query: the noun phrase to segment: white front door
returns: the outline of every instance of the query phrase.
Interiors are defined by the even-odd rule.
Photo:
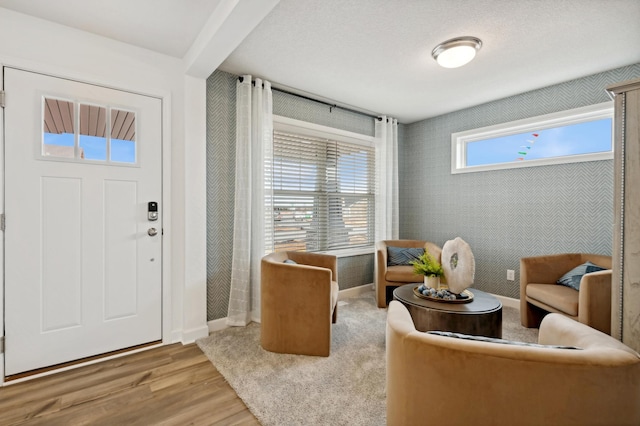
[[[5,372],[7,376],[155,341],[161,340],[162,200],[161,99],[10,68],[4,68],[4,85],[6,96],[5,121]]]

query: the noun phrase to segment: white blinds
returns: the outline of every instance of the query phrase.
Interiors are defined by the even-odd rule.
[[[275,251],[292,250],[319,251],[352,248],[374,244],[375,180],[374,147],[289,133],[274,131],[273,172],[274,246]]]

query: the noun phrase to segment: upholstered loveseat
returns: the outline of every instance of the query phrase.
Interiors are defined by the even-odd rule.
[[[388,309],[386,338],[387,425],[431,424],[436,425],[546,425],[580,426],[599,425],[640,425],[640,355],[617,340],[590,327],[555,313],[547,315],[540,326],[538,343],[542,345],[556,345],[573,347],[577,349],[526,346],[461,339],[416,331],[409,312],[400,302],[392,301]]]
[[[526,327],[538,327],[543,317],[549,312],[560,313],[610,335],[611,323],[611,283],[612,273],[611,269],[612,261],[610,256],[593,254],[575,253],[556,254],[523,258],[520,261],[520,302],[521,324]],[[606,269],[599,271],[584,274],[578,282],[579,290],[556,283],[564,274],[585,262],[589,262]]]

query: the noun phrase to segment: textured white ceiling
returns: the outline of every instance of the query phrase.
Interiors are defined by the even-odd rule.
[[[89,32],[179,58],[183,57],[191,45],[220,0],[108,0],[104,1],[86,0],[0,0],[0,7],[23,13]]]
[[[640,61],[640,0],[404,0],[389,1],[377,0],[282,0],[272,11],[222,64],[221,69],[236,74],[249,73],[287,86],[375,112],[394,116],[404,123],[411,122]],[[443,40],[464,35],[479,37],[485,43],[473,62],[463,68],[447,69],[439,67],[430,55],[432,49]]]
[[[236,74],[251,74],[288,87],[376,113],[391,115],[407,123],[614,68],[640,62],[640,0],[281,0],[221,65],[220,69]],[[237,3],[231,0],[0,0],[0,6],[180,58],[184,56],[220,4],[230,8]],[[440,68],[429,54],[441,41],[463,35],[479,37],[484,43],[475,60],[461,69]],[[237,0],[252,8],[266,0]]]

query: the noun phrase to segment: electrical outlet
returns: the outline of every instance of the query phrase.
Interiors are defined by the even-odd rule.
[[[507,280],[512,281],[516,280],[515,279],[515,274],[514,270],[507,270]]]

